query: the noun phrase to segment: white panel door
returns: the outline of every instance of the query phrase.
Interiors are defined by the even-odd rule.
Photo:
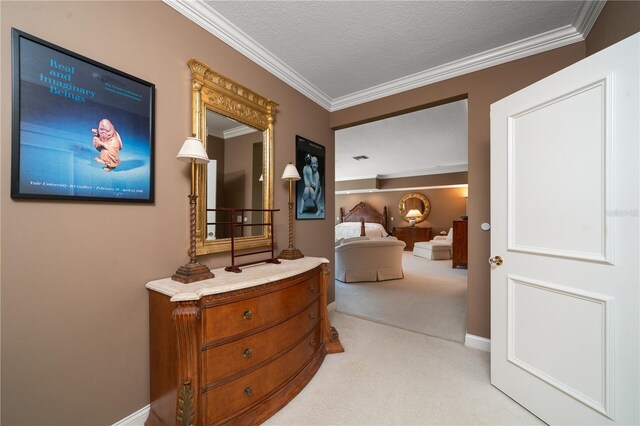
[[[552,424],[639,424],[640,380],[640,222],[639,218],[640,174],[640,34],[636,34],[492,105],[491,110],[491,356],[491,380],[494,385],[546,422]]]

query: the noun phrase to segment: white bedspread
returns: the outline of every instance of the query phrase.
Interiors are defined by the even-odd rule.
[[[335,225],[335,239],[336,241],[341,238],[346,238],[359,237],[361,225],[359,222],[346,222]],[[365,223],[365,235],[371,238],[382,237],[386,237],[388,234],[383,226],[377,223]]]

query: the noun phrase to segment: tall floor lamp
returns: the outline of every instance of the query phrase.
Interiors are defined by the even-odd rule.
[[[288,163],[281,178],[289,181],[289,201],[288,205],[289,215],[289,238],[288,242],[289,244],[287,248],[283,249],[278,258],[288,260],[292,260],[304,257],[304,256],[299,249],[293,247],[293,200],[294,193],[293,186],[293,182],[301,179],[296,167],[292,163]]]
[[[172,277],[173,280],[183,283],[190,283],[200,281],[206,279],[214,278],[214,275],[207,266],[199,263],[196,259],[196,200],[198,196],[195,193],[195,165],[208,163],[209,159],[202,143],[197,138],[191,137],[186,139],[177,156],[178,160],[191,163],[191,193],[188,197],[190,201],[190,247],[188,253],[190,258],[190,262],[180,267]]]

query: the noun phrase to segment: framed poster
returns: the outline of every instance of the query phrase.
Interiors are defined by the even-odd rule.
[[[325,219],[325,147],[300,136],[296,135],[296,167],[301,177],[296,183],[296,219],[300,220],[317,219]]]
[[[11,198],[33,198],[141,202],[152,203],[154,199],[154,85],[54,45],[18,30],[12,29],[13,90],[12,95],[12,165]]]

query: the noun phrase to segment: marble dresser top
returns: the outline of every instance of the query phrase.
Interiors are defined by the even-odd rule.
[[[198,300],[205,296],[251,287],[276,281],[294,276],[310,270],[324,263],[330,263],[326,258],[304,257],[296,260],[281,260],[281,264],[259,264],[241,268],[241,273],[228,272],[221,268],[213,270],[215,278],[188,284],[184,284],[167,278],[151,281],[146,284],[146,288],[170,296],[172,302]]]

